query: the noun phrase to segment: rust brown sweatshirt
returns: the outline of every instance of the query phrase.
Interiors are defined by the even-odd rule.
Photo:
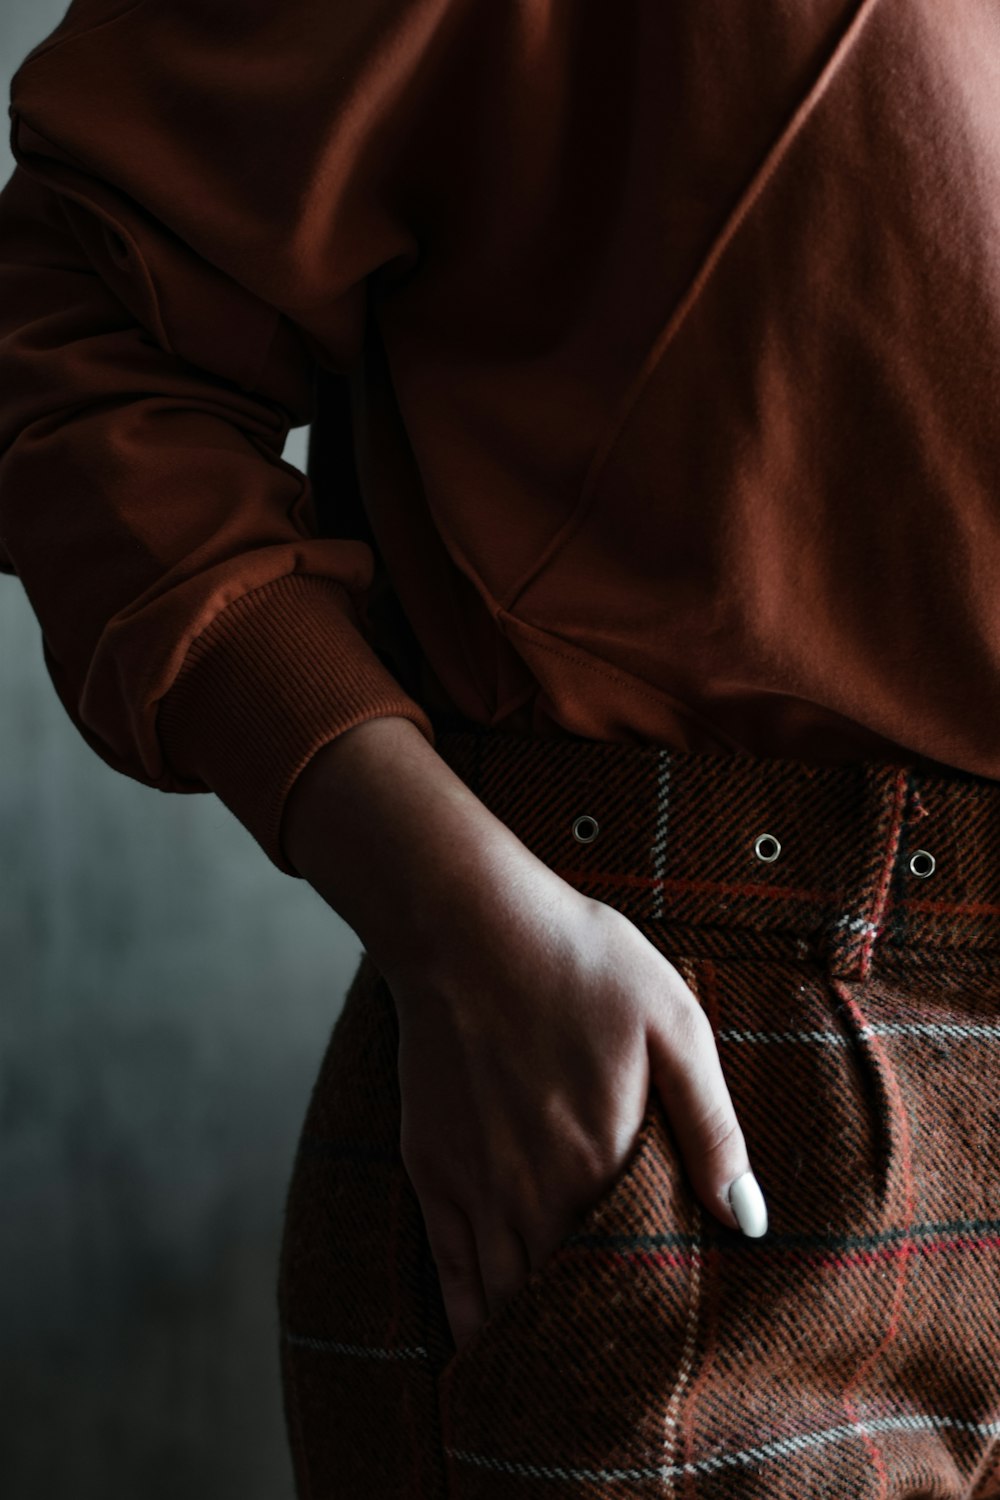
[[[20,578],[41,626],[47,671],[81,735],[113,768],[167,792],[215,791],[287,874],[280,819],[293,780],[321,744],[372,715],[406,714],[433,743],[440,716],[537,735],[577,735],[723,753],[935,761],[1000,777],[1000,14],[994,0],[379,0],[73,0],[60,25],[21,62],[10,89],[14,171],[0,195],[0,568]],[[350,401],[344,424],[369,534],[339,535],[322,523],[337,503],[280,456],[289,428],[311,422],[323,379],[341,379]],[[407,676],[391,621],[406,621],[420,659]]]

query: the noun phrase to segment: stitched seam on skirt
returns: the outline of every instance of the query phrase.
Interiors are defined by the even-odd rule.
[[[852,1012],[859,1027],[868,1034],[869,1051],[879,1056],[900,1127],[901,1167],[905,1197],[904,1242],[898,1265],[896,1285],[890,1317],[882,1339],[845,1388],[842,1399],[848,1420],[856,1426],[861,1421],[858,1409],[850,1394],[872,1370],[898,1334],[908,1281],[913,1249],[911,1234],[915,1218],[915,1202],[912,1155],[912,1140],[906,1103],[889,1053],[871,1033],[871,1026],[855,995],[844,981],[833,978],[832,987],[847,1009]],[[889,1494],[889,1476],[882,1451],[866,1429],[862,1434],[864,1443],[869,1452],[873,1468],[878,1475],[880,1497]]]

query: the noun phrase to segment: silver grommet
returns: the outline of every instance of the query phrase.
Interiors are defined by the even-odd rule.
[[[758,836],[754,843],[754,849],[757,857],[766,862],[772,862],[777,859],[781,851],[780,842],[772,835],[764,833]]]
[[[599,826],[595,818],[588,815],[581,815],[574,820],[572,827],[573,836],[581,843],[589,843],[595,839],[599,831]]]
[[[926,877],[933,873],[936,863],[933,855],[925,850],[916,850],[909,860],[909,870],[915,875],[922,878]]]

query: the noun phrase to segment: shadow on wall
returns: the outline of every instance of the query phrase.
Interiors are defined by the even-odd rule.
[[[306,884],[277,872],[247,832],[213,795],[161,794],[112,771],[86,745],[62,710],[44,667],[39,626],[16,577],[0,580],[0,1181],[0,1488],[5,1500],[178,1500],[289,1500],[293,1493],[278,1377],[276,1278],[282,1211],[295,1143],[324,1047],[360,953],[358,939]],[[5,100],[13,67],[61,19],[65,5],[12,0],[0,12]],[[304,469],[306,429],[293,431],[284,456]],[[0,175],[5,182],[14,164],[2,145]]]

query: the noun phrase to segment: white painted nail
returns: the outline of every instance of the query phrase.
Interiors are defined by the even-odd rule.
[[[731,1184],[729,1190],[729,1201],[742,1232],[749,1237],[760,1237],[766,1232],[768,1225],[767,1208],[759,1185],[752,1171],[747,1171]]]

